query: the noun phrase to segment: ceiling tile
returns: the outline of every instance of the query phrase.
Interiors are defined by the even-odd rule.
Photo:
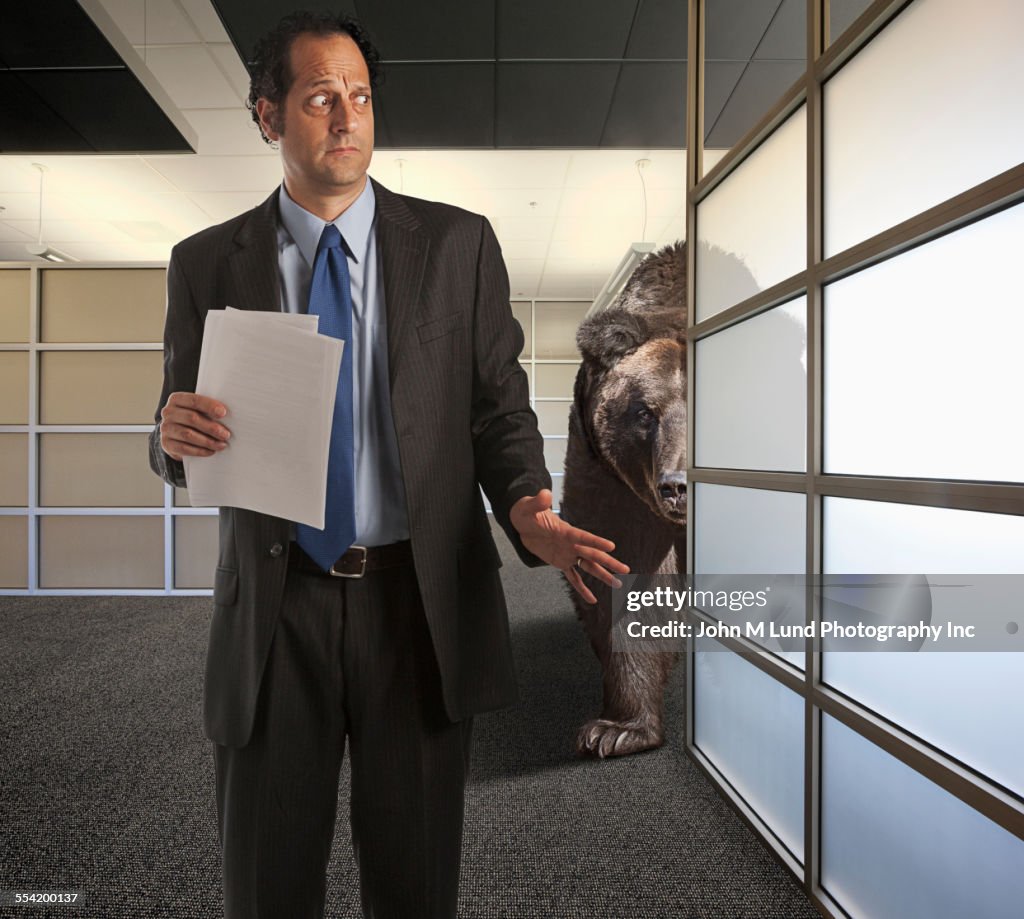
[[[716,0],[706,5],[705,44],[707,60],[748,60],[754,52],[782,0]]]
[[[0,30],[0,58],[7,67],[41,67],[118,66],[122,63],[118,55],[77,3],[72,0],[48,0],[48,2],[25,3],[9,2],[3,4],[3,26]]]
[[[213,5],[211,0],[177,0],[181,5],[204,41],[209,42],[230,42],[226,31]]]
[[[648,190],[657,189],[677,189],[685,191],[686,183],[686,150],[663,150],[653,151],[649,149],[617,150],[603,150],[575,151],[571,154],[571,162],[565,181],[566,187],[587,188],[604,187],[632,182],[639,183],[636,164],[637,159],[645,158],[650,161],[643,173]]]
[[[273,190],[272,188],[265,191],[231,192],[197,192],[189,195],[190,200],[209,216],[211,223],[218,223],[228,220],[257,206],[265,200]]]
[[[669,190],[649,190],[645,191],[635,171],[632,176],[626,175],[622,182],[612,186],[566,189],[562,196],[558,214],[559,218],[568,217],[585,218],[591,221],[606,221],[613,220],[633,224],[636,232],[640,232],[646,206],[647,217],[671,216],[678,212],[680,200],[685,200],[685,192]]]
[[[523,217],[503,216],[498,218],[496,229],[501,239],[507,241],[517,241],[535,239],[549,239],[556,223],[554,217]]]
[[[94,152],[88,141],[48,106],[44,98],[17,74],[0,71],[0,154],[55,150],[88,153]]]
[[[163,0],[159,2],[145,1],[141,39],[132,43],[141,45],[186,44],[202,41],[202,37],[194,27],[190,19],[183,14],[182,10],[174,0]],[[137,6],[141,5],[135,0]]]
[[[231,38],[244,60],[251,60],[253,50],[259,38],[276,26],[281,18],[295,9],[295,5],[277,0],[212,0]],[[355,0],[337,0],[327,4],[322,1],[317,3],[308,3],[308,7],[317,7],[322,11],[356,13]]]
[[[626,53],[627,58],[666,59],[686,60],[687,55],[687,23],[688,13],[687,4],[678,0],[641,0],[632,28]]]
[[[183,114],[195,130],[199,139],[199,153],[214,155],[258,155],[272,151],[262,138],[247,109],[239,105],[224,109],[200,109],[184,110]]]
[[[207,44],[207,49],[213,56],[238,96],[239,101],[244,102],[248,98],[250,83],[249,73],[233,45],[225,43]]]
[[[718,118],[710,127],[707,137],[708,145],[716,147],[731,147],[743,137],[769,110],[805,71],[804,62],[770,61],[752,61],[748,65],[735,89]]]
[[[549,240],[545,239],[515,240],[509,240],[501,239],[500,243],[503,255],[506,260],[515,259],[529,260],[534,259],[545,259],[548,253]]]
[[[178,108],[225,108],[239,104],[238,92],[233,88],[203,45],[197,44],[148,49],[147,64]]]
[[[195,156],[187,158],[147,158],[148,162],[174,185],[176,190],[185,192],[202,191],[263,191],[265,197],[280,183],[282,176],[280,161],[277,154],[269,152],[261,156]]]
[[[743,74],[747,65],[743,62],[708,61],[705,66],[704,111],[705,140],[713,127]]]
[[[620,65],[613,63],[531,63],[527,64],[500,64],[498,70],[497,144],[502,147],[598,147]]]
[[[33,242],[37,237],[37,227],[34,223],[29,228],[22,229],[26,222],[24,221],[9,221],[0,219],[0,242],[5,242],[28,243]],[[0,213],[1,218],[7,215],[4,213]]]
[[[495,0],[474,0],[470,3],[460,0],[433,0],[429,3],[410,3],[406,0],[355,0],[360,19],[369,30],[385,61],[406,60],[477,60],[494,58],[495,14]]]
[[[783,0],[756,50],[754,59],[794,60],[806,62],[806,17],[807,5],[806,0]]]
[[[638,0],[559,0],[558,4],[543,0],[517,0],[498,4],[498,56],[502,59],[621,59],[626,49],[630,30]]]
[[[684,148],[686,143],[686,63],[633,63],[627,62],[622,65],[611,106],[601,139],[601,147],[647,147]]]
[[[387,113],[390,145],[397,147],[494,147],[494,64],[433,63],[429,64],[396,64],[389,66],[386,83],[377,90],[377,97]]]

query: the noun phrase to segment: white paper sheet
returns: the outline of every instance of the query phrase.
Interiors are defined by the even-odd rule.
[[[317,333],[317,316],[230,309],[207,312],[196,391],[219,400],[229,409],[222,422],[233,432],[227,448],[209,457],[184,457],[190,502],[195,506],[230,506],[244,508],[322,528],[324,524],[327,464],[337,382],[344,342]]]

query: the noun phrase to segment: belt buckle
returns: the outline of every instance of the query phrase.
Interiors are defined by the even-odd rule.
[[[331,576],[345,578],[356,579],[364,577],[366,571],[368,548],[364,546],[356,545],[352,545],[349,549],[354,549],[361,550],[362,554],[360,569],[358,573],[349,573],[336,571],[333,564],[328,572]]]

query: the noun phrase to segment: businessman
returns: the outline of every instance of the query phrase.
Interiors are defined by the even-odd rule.
[[[524,337],[510,312],[508,282],[495,236],[484,218],[456,208],[394,194],[366,176],[373,149],[373,95],[380,59],[357,22],[346,17],[302,13],[287,17],[257,46],[249,104],[265,140],[278,144],[285,180],[262,205],[176,245],[168,270],[165,377],[150,446],[151,466],[169,483],[185,486],[183,457],[208,457],[231,446],[231,407],[195,390],[204,318],[211,308],[317,313],[321,331],[345,339],[328,462],[327,523],[323,531],[242,509],[222,508],[204,700],[204,729],[213,742],[226,915],[233,918],[322,916],[342,756],[347,738],[352,771],[351,826],[365,916],[392,919],[455,916],[472,715],[513,704],[516,691],[498,557],[480,495],[481,484],[502,527],[526,565],[554,565],[592,603],[580,571],[611,585],[625,571],[607,540],[568,526],[551,512],[550,482],[519,356]]]

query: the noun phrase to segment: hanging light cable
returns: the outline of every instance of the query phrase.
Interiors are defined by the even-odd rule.
[[[31,255],[53,262],[66,262],[77,261],[73,257],[53,247],[49,246],[43,242],[43,231],[42,227],[43,213],[43,193],[44,177],[47,167],[39,163],[33,163],[32,165],[39,173],[38,219],[37,242],[33,244],[26,244],[26,251]]]

